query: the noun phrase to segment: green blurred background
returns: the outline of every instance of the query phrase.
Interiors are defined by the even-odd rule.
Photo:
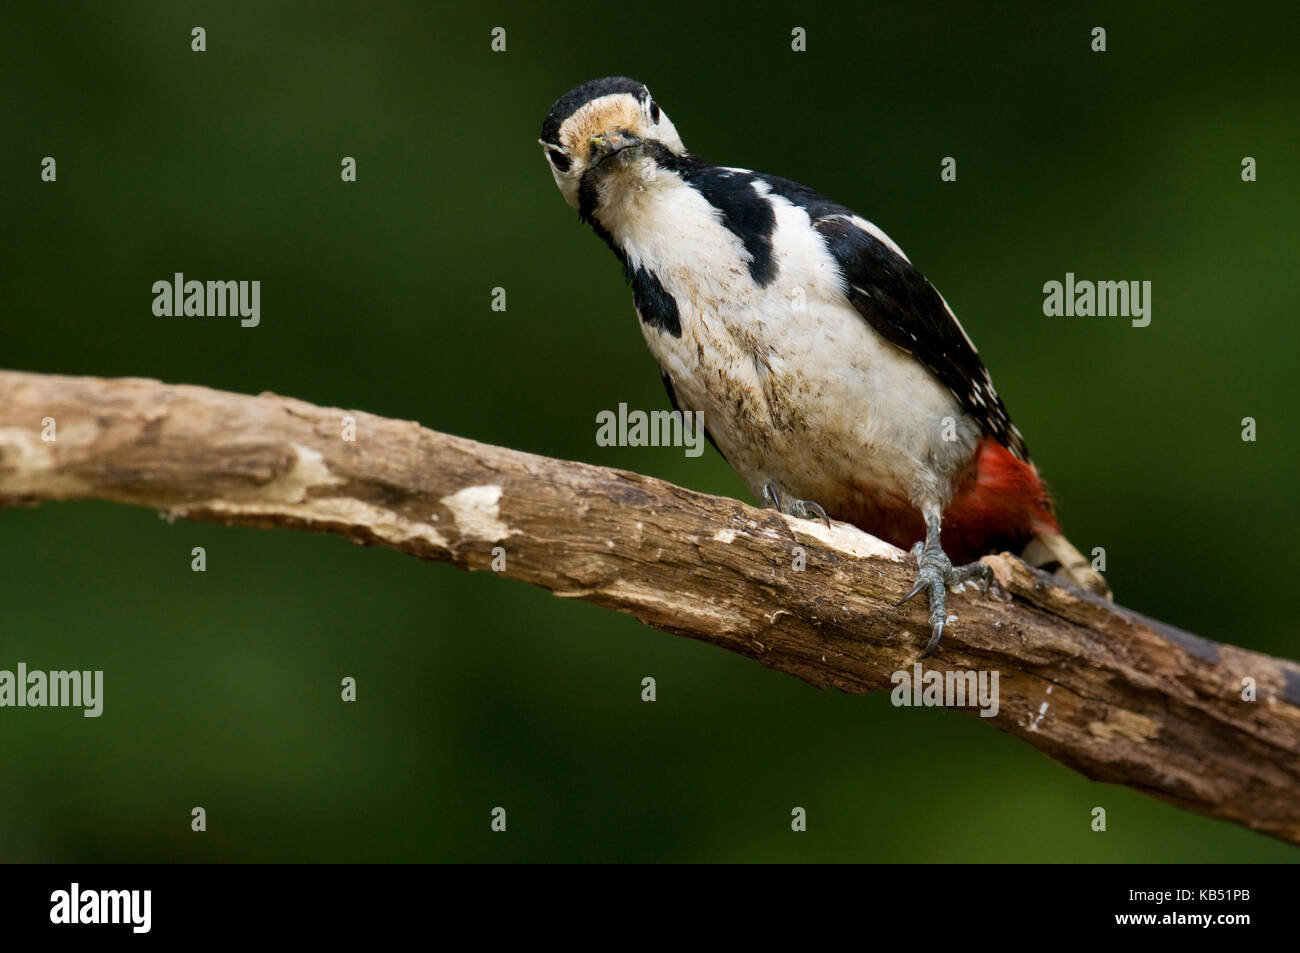
[[[619,72],[645,81],[698,155],[796,178],[854,207],[896,238],[962,316],[1056,495],[1067,532],[1083,550],[1103,545],[1120,602],[1210,638],[1295,658],[1296,395],[1297,124],[1300,82],[1293,4],[1022,6],[929,5],[474,4],[8,3],[0,21],[2,367],[42,372],[150,377],[357,408],[524,450],[638,470],[705,491],[744,497],[745,489],[714,452],[596,447],[594,416],[600,408],[665,406],[616,261],[559,198],[535,140],[552,100],[586,79]],[[818,690],[736,656],[487,574],[472,575],[329,537],[163,521],[149,510],[83,502],[0,512],[0,667],[105,669],[105,715],[94,721],[73,710],[0,710],[0,859],[15,861],[745,860],[1014,861],[1295,861],[1294,848],[1082,777],[973,718]],[[1041,285],[1070,271],[1081,278],[1153,281],[1153,323],[1043,317]],[[262,321],[153,317],[151,284],[178,271],[199,279],[261,279]],[[508,808],[509,833],[490,833],[489,810]],[[359,702],[339,702],[342,676],[358,678]],[[809,810],[808,833],[789,832],[792,806]],[[640,702],[642,676],[658,678],[658,703]],[[1108,29],[1108,53],[1090,52],[1091,27]],[[341,157],[357,157],[358,182],[340,182]],[[941,157],[957,157],[958,182],[940,182]],[[191,547],[207,547],[208,572],[190,572]],[[191,806],[207,808],[208,832],[190,832]],[[1110,830],[1090,832],[1090,809],[1105,806]],[[508,312],[489,310],[492,287],[508,289]],[[190,52],[191,27],[207,29],[207,53]],[[45,155],[57,158],[57,184],[38,179]],[[807,29],[808,52],[790,52],[792,27]],[[1258,182],[1240,181],[1245,155],[1258,159]],[[494,26],[507,28],[507,52],[489,50]],[[1240,439],[1244,416],[1258,420],[1258,442]]]

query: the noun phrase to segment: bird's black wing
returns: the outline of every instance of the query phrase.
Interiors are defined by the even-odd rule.
[[[921,362],[980,424],[982,429],[1022,460],[1029,460],[1024,438],[1012,422],[972,342],[933,285],[902,255],[853,221],[857,213],[797,183],[771,176],[756,175],[772,192],[803,208],[841,269],[845,283],[844,294],[874,330]]]

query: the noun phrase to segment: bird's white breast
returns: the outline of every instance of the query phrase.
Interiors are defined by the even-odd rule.
[[[704,412],[704,424],[724,455],[758,497],[769,481],[794,497],[816,501],[830,509],[853,504],[852,494],[899,504],[946,503],[948,477],[969,459],[978,432],[952,395],[917,360],[879,335],[845,297],[839,268],[803,209],[778,196],[767,196],[777,216],[772,241],[776,279],[762,288],[750,275],[745,247],[700,192],[671,175],[629,195],[603,221],[633,266],[650,268],[678,305],[681,336],[641,323],[648,346],[670,378],[682,410]]]

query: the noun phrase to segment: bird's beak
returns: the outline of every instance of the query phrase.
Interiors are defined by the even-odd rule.
[[[589,140],[591,155],[589,166],[595,166],[613,160],[620,165],[625,165],[641,155],[643,142],[639,137],[625,131],[601,135],[592,135]]]

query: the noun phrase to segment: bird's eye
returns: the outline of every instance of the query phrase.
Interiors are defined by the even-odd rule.
[[[561,172],[567,172],[571,166],[571,158],[560,150],[556,149],[547,149],[548,156],[557,170]]]
[[[649,106],[650,114],[653,122],[657,123],[661,117],[660,109],[656,102],[651,99]]]

